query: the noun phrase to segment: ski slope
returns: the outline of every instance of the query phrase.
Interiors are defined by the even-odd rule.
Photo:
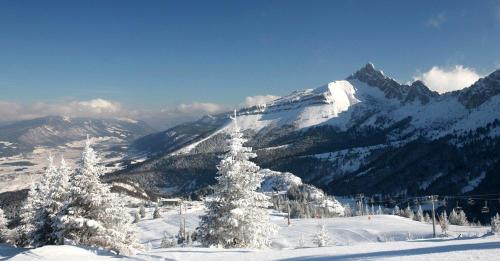
[[[348,217],[340,218],[292,220],[291,226],[287,226],[287,221],[276,213],[271,219],[281,227],[278,233],[274,238],[271,249],[264,250],[203,248],[195,246],[187,248],[160,248],[160,243],[164,233],[177,234],[181,218],[185,218],[187,230],[193,231],[198,223],[198,216],[203,213],[203,208],[198,203],[188,207],[185,215],[181,217],[176,208],[162,209],[162,219],[151,219],[153,208],[148,208],[146,217],[137,224],[141,242],[152,247],[151,249],[129,257],[111,255],[107,252],[86,249],[74,246],[48,246],[31,250],[17,249],[0,245],[0,259],[5,258],[12,260],[65,260],[69,257],[73,260],[183,260],[298,260],[401,260],[496,260],[500,253],[500,236],[488,234],[489,227],[470,227],[450,226],[449,236],[432,240],[432,225],[390,215]],[[312,237],[316,232],[318,224],[325,224],[331,237],[330,246],[320,248],[313,246]],[[298,248],[300,237],[304,237],[305,247]],[[440,234],[440,230],[437,226],[437,233]]]

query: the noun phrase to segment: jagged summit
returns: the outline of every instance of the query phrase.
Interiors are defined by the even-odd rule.
[[[347,78],[350,79],[357,79],[367,83],[377,81],[390,79],[391,78],[386,77],[382,71],[376,69],[373,63],[369,62],[363,67]]]
[[[459,101],[463,104],[469,109],[474,108],[479,106],[495,95],[500,94],[500,69],[498,69],[485,77],[480,79],[475,83],[469,87],[465,89],[459,91],[453,92],[459,95]]]

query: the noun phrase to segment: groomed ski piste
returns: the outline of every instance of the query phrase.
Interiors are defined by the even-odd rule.
[[[138,236],[146,249],[131,256],[118,256],[103,250],[68,245],[58,246],[46,246],[34,249],[15,248],[7,245],[0,245],[0,260],[146,260],[218,260],[345,260],[497,260],[500,256],[500,235],[490,234],[490,226],[449,226],[448,236],[442,236],[440,228],[436,223],[436,231],[438,238],[432,238],[432,224],[415,221],[398,216],[388,215],[379,215],[314,219],[292,219],[289,227],[283,213],[273,213],[272,221],[279,226],[279,232],[273,237],[271,248],[266,250],[204,248],[197,246],[196,242],[190,247],[160,248],[165,233],[174,236],[178,233],[181,219],[186,219],[186,229],[191,232],[199,225],[199,216],[204,212],[202,202],[193,202],[182,217],[176,207],[161,207],[161,218],[152,219],[153,208],[146,208],[146,217],[137,223]],[[317,247],[313,242],[313,236],[318,233],[318,227],[321,223],[326,226],[330,238],[328,247]]]

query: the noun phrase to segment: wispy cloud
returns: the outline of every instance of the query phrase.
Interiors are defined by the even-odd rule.
[[[479,79],[481,75],[477,73],[474,69],[465,67],[462,65],[456,65],[449,68],[442,68],[438,66],[433,66],[429,71],[415,75],[413,80],[420,80],[424,82],[429,88],[439,93],[443,93],[451,91],[458,90],[462,89],[471,85]]]
[[[442,24],[447,21],[447,16],[443,13],[439,13],[441,14],[434,15],[429,18],[428,19],[426,22],[426,26],[429,27],[439,29],[437,28],[441,28]]]
[[[0,120],[4,121],[27,120],[52,115],[58,116],[79,117],[106,118],[127,118],[143,120],[147,122],[157,129],[163,129],[188,121],[196,120],[205,115],[210,115],[231,111],[235,106],[206,102],[198,102],[184,103],[176,105],[170,105],[154,109],[132,108],[122,105],[120,102],[99,98],[88,100],[81,100],[69,99],[50,102],[40,101],[29,103],[22,103],[10,101],[4,101],[0,100]],[[280,97],[272,95],[260,95],[247,97],[236,107],[246,107],[266,103]]]
[[[281,97],[280,96],[270,95],[258,95],[256,96],[250,96],[245,98],[244,102],[239,105],[242,107],[249,107],[257,105],[264,104],[277,99]]]

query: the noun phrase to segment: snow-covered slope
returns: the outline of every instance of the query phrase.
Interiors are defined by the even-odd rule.
[[[161,248],[160,243],[164,233],[174,235],[178,233],[181,218],[176,208],[161,210],[162,219],[151,219],[153,208],[146,208],[146,217],[137,224],[141,242],[152,249],[128,257],[117,256],[101,251],[73,246],[47,246],[31,250],[19,249],[0,244],[0,258],[11,260],[150,260],[340,260],[496,260],[500,252],[500,237],[487,234],[489,227],[472,227],[450,226],[449,237],[432,239],[432,225],[396,216],[383,215],[350,217],[346,218],[308,219],[292,219],[290,227],[282,216],[273,216],[272,221],[279,226],[278,234],[272,239],[273,243],[270,249],[263,250],[243,249],[224,249],[193,247],[181,248]],[[189,206],[185,215],[186,227],[188,231],[193,231],[197,226],[203,210],[198,203]],[[316,247],[311,240],[318,229],[318,224],[325,224],[331,239],[329,247]],[[304,247],[299,247],[299,239],[304,238]]]

